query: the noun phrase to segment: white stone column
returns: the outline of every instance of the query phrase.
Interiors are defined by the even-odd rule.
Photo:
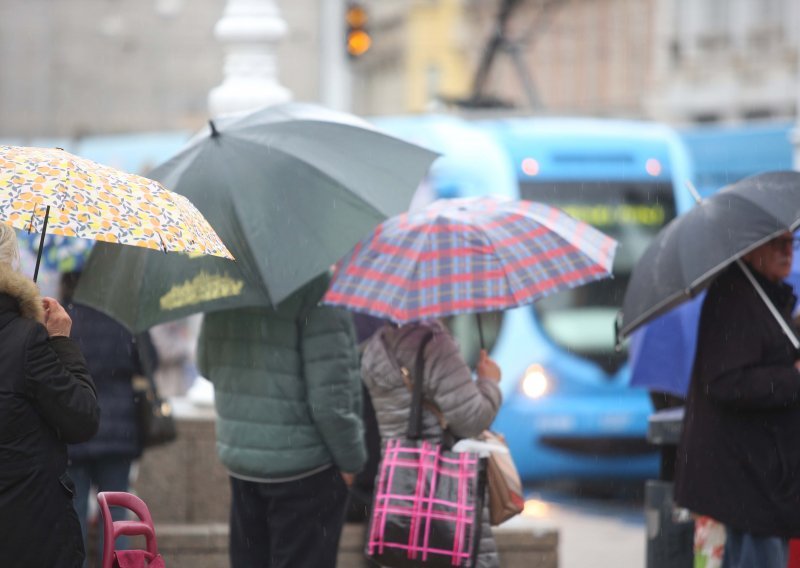
[[[320,65],[320,97],[323,104],[328,107],[339,111],[350,112],[352,105],[352,74],[346,54],[346,44],[345,17],[346,11],[345,0],[318,0],[320,17],[319,21],[320,41],[319,51]]]
[[[209,95],[209,111],[212,118],[227,114],[243,112],[264,106],[290,101],[292,97],[291,92],[279,83],[278,76],[276,47],[287,32],[287,25],[275,0],[228,0],[222,17],[215,26],[214,34],[225,50],[224,77],[222,84],[212,89]]]

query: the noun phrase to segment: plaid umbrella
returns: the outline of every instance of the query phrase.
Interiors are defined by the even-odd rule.
[[[401,323],[463,313],[501,310],[530,303],[545,295],[609,276],[617,244],[615,240],[555,207],[540,203],[489,197],[438,200],[424,209],[390,218],[364,239],[340,262],[323,302],[386,318]]]
[[[169,191],[155,181],[99,164],[56,148],[0,146],[0,219],[19,229],[43,233],[47,231],[63,236],[126,244],[166,251],[179,251],[233,258],[203,216],[185,197]]]

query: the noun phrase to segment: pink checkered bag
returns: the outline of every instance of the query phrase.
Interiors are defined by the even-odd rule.
[[[379,469],[369,522],[366,555],[382,566],[394,568],[419,567],[471,567],[475,565],[479,544],[486,475],[486,460],[471,452],[453,452],[439,443],[420,439],[422,415],[422,380],[415,380],[412,393],[412,406],[407,437],[387,440]],[[420,348],[415,376],[421,379],[422,355],[427,338]]]
[[[469,452],[456,453],[442,448],[440,444],[417,440],[393,439],[388,441],[380,467],[372,509],[366,555],[383,566],[401,568],[414,566],[447,567],[470,567],[474,565],[479,543],[484,486],[482,473],[484,460]]]

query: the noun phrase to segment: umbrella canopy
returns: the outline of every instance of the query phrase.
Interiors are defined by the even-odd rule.
[[[642,326],[632,333],[629,351],[631,375],[630,385],[642,387],[683,397],[687,394],[694,360],[701,308],[705,295],[702,291],[694,298],[682,304]],[[800,296],[800,254],[795,253],[793,257],[792,269],[787,281],[793,288],[795,295]]]
[[[311,105],[293,103],[268,107],[240,117],[217,121],[193,138],[183,150],[149,174],[167,186],[190,197],[213,224],[236,257],[236,265],[209,258],[169,259],[142,251],[96,246],[88,260],[75,299],[110,314],[135,331],[194,313],[250,306],[272,306],[327,269],[386,217],[406,210],[416,187],[437,154],[384,134],[356,117]]]
[[[545,295],[610,276],[617,242],[587,224],[573,218],[557,208],[539,203],[487,197],[437,200],[426,208],[389,219],[358,244],[339,264],[323,303],[345,307],[402,323],[454,314],[501,310],[530,303]]]
[[[16,228],[41,233],[48,231],[57,235],[132,245],[164,251],[177,251],[232,258],[228,250],[202,215],[185,196],[172,193],[155,181],[105,166],[58,149],[8,146],[0,146],[0,218]]]
[[[652,391],[667,393],[684,398],[688,390],[696,349],[696,343],[700,313],[705,295],[702,291],[694,298],[647,323],[633,332],[629,348],[630,386],[647,388]]]
[[[624,299],[619,332],[623,338],[643,324],[664,313],[705,289],[719,272],[748,252],[786,231],[792,231],[800,225],[800,172],[766,172],[749,177],[724,188],[666,226],[650,244],[634,268]]]

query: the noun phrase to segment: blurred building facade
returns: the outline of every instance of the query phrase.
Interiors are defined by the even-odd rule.
[[[490,68],[483,94],[497,103],[505,103],[523,111],[535,113],[623,116],[642,116],[646,112],[644,96],[653,86],[655,0],[517,0],[505,29],[508,49],[498,51]],[[355,91],[365,98],[356,105],[369,113],[422,112],[454,99],[467,99],[474,95],[475,72],[498,25],[497,15],[505,2],[484,0],[394,1],[374,2],[375,49],[357,64],[357,74],[363,86]],[[393,73],[404,73],[406,80],[402,82],[391,78]],[[374,96],[392,84],[385,96]],[[531,87],[526,91],[526,77]]]
[[[508,37],[516,43],[540,103],[539,112],[621,117],[642,115],[644,111],[642,94],[648,91],[653,83],[651,63],[653,55],[654,0],[524,0],[519,2],[508,25]],[[526,107],[526,95],[522,88],[522,77],[514,67],[512,56],[498,56],[491,85],[504,88],[506,92],[499,97],[512,100],[517,106]],[[491,33],[497,7],[480,0],[467,2],[467,16],[474,36],[485,38]],[[471,58],[476,63],[481,54],[473,51]]]
[[[214,27],[222,16],[228,0],[72,0],[60,3],[54,0],[3,0],[0,4],[0,138],[68,137],[129,132],[198,129],[208,118],[208,92],[223,80],[223,46],[214,38]],[[318,87],[318,0],[282,0],[277,3],[290,31],[278,47],[280,81],[300,100],[316,100]]]
[[[374,49],[356,64],[356,108],[370,114],[422,112],[449,100],[473,97],[475,72],[498,23],[497,15],[504,5],[514,6],[505,30],[511,49],[496,53],[483,94],[528,113],[653,118],[675,123],[742,120],[794,116],[798,90],[798,38],[800,34],[800,3],[791,0],[495,0],[378,0],[372,2],[375,36]],[[521,74],[510,51],[515,48],[525,71]],[[529,78],[533,93],[526,92],[524,73]]]
[[[376,115],[426,112],[476,97],[512,106],[505,112],[654,118],[674,123],[741,120],[768,117],[793,117],[797,104],[800,4],[793,0],[359,0],[367,10],[372,46],[364,55],[345,61],[349,109],[360,115]],[[113,0],[3,0],[0,11],[0,138],[69,137],[127,132],[195,130],[208,118],[208,92],[223,81],[224,47],[214,36],[214,28],[231,0]],[[277,47],[278,76],[297,101],[324,101],[325,50],[345,50],[345,45],[322,45],[326,25],[342,32],[346,23],[325,16],[323,1],[347,5],[351,0],[273,0],[290,32]],[[475,77],[504,6],[513,6],[504,34],[507,49],[498,51],[480,89],[475,88]],[[258,4],[266,0],[236,0],[242,4]]]
[[[795,0],[658,0],[656,15],[657,42],[656,59],[653,64],[654,83],[647,102],[648,113],[656,118],[673,122],[723,122],[795,116],[800,84],[800,4]]]

